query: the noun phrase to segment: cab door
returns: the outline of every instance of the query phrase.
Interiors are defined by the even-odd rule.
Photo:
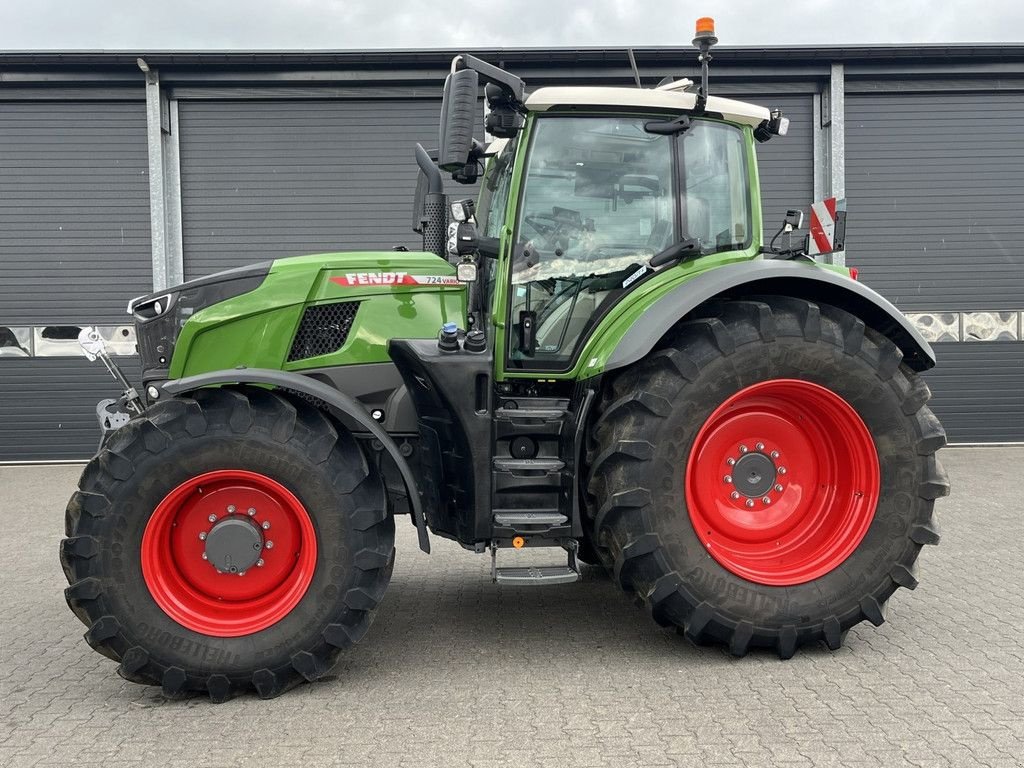
[[[573,368],[585,344],[601,322],[628,293],[657,272],[649,264],[653,255],[684,239],[694,241],[693,258],[752,247],[752,194],[744,134],[740,127],[712,119],[696,119],[680,134],[667,135],[645,131],[645,124],[665,117],[573,113],[539,116],[533,124],[523,166],[517,210],[506,248],[508,266],[504,350],[497,362],[503,374],[549,373],[556,376]]]
[[[531,133],[512,240],[510,244],[504,370],[509,373],[520,371],[552,372],[567,371],[599,318],[644,273],[651,257],[680,238],[672,137],[645,132],[645,117],[573,114],[538,117]]]

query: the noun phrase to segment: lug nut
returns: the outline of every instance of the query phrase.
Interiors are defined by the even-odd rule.
[[[207,537],[207,533],[205,532],[200,532],[199,535],[199,539],[204,541]]]
[[[203,560],[207,560],[208,558],[206,552],[203,552],[201,556]]]
[[[754,502],[753,499],[748,499],[745,503],[748,508],[752,508],[754,506]]]
[[[765,447],[763,443],[759,442],[755,445],[757,451],[763,451]]]
[[[730,466],[731,466],[735,465],[736,461],[734,458],[730,457],[726,460],[726,463]]]
[[[783,475],[787,474],[787,470],[784,466],[780,466],[778,469],[778,474]]]
[[[762,502],[766,505],[770,504],[772,502],[771,501],[770,497],[766,496],[762,498]]]
[[[238,574],[240,576],[244,576],[246,573],[246,571],[242,570],[244,571],[239,571]]]
[[[742,444],[739,447],[739,450],[742,455],[743,454],[747,453],[749,449],[746,445]]]
[[[731,475],[725,475],[724,478],[724,482],[727,483],[732,483],[733,479]]]
[[[271,525],[270,521],[264,521],[261,525],[264,530],[266,530],[270,529]]]
[[[261,558],[257,560],[256,565],[258,567],[263,567],[264,565],[264,560]]]
[[[265,544],[265,548],[269,550],[269,549],[273,548],[274,543],[272,542],[274,541],[267,540]]]
[[[783,486],[780,484],[776,484],[774,487],[775,491],[780,492],[783,490]]]
[[[733,491],[730,495],[733,500],[737,499],[740,497],[740,493],[737,491]]]
[[[236,509],[235,505],[228,505],[227,510],[228,514],[235,514],[236,510]]]
[[[217,518],[215,514],[210,514],[208,517],[208,521],[212,523],[216,522]]]
[[[779,451],[775,450],[773,450],[770,454],[771,458],[776,459],[778,459],[780,454],[779,455]]]
[[[255,516],[256,514],[256,509],[251,507],[247,510],[247,514],[251,517]]]

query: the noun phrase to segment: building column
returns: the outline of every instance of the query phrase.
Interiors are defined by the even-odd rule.
[[[158,70],[149,67],[143,59],[139,59],[138,64],[145,77],[147,125],[147,145],[149,168],[151,231],[151,248],[154,291],[180,283],[184,281],[181,218],[180,165],[178,147],[178,119],[177,100],[171,100],[161,88]]]
[[[813,95],[814,124],[813,139],[814,165],[814,200],[819,201],[828,197],[845,198],[845,105],[844,68],[843,63],[832,63],[829,80],[819,93]],[[825,262],[841,265],[845,264],[845,252],[837,252],[822,257]]]

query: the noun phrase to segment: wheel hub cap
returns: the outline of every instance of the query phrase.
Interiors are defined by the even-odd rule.
[[[733,484],[737,491],[746,497],[755,498],[762,498],[774,487],[776,476],[776,466],[770,457],[760,452],[746,453],[737,460],[732,473]]]
[[[263,537],[260,529],[243,517],[232,517],[219,520],[206,536],[204,552],[209,563],[219,571],[226,573],[244,573],[259,561],[264,544]]]

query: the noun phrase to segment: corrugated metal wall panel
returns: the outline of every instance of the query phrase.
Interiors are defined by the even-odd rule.
[[[933,345],[939,362],[937,367],[924,375],[933,393],[931,406],[944,425],[950,442],[1014,442],[1024,440],[1024,342],[976,342],[972,343],[944,343]]]
[[[0,358],[0,462],[13,461],[83,459],[93,455],[101,434],[95,414],[96,403],[100,400],[119,396],[120,388],[100,362],[91,363],[83,358]],[[116,359],[131,381],[139,382],[141,373],[137,358],[121,357]]]
[[[143,102],[21,102],[5,103],[0,111],[0,266],[0,325],[126,323],[126,298],[152,290],[145,108]],[[103,367],[80,358],[0,358],[0,460],[82,458],[91,455],[100,436],[93,408],[97,400],[118,395],[117,386]],[[119,358],[136,377],[139,373],[134,358]]]
[[[847,263],[860,269],[860,277],[904,311],[1018,310],[1024,307],[1024,226],[1016,212],[1024,208],[1024,146],[1019,129],[1024,117],[1024,93],[906,94],[893,94],[850,94],[846,100],[846,181],[848,201]],[[936,344],[939,366],[927,376],[934,395],[933,405],[953,441],[1024,441],[1024,346],[1021,342]]]
[[[0,283],[0,325],[87,322],[124,323],[126,297],[150,291],[152,283],[150,248],[148,168],[145,107],[141,102],[44,102],[5,103],[0,111],[0,262],[3,266],[3,279]]]
[[[1024,93],[897,94],[849,95],[846,100],[846,183],[849,208],[847,262],[860,268],[862,277],[906,311],[945,309],[1020,310],[1024,304],[1024,222],[1018,214],[1024,207],[1024,145],[1019,128],[1024,120]]]
[[[814,159],[813,150],[812,100],[810,96],[783,96],[751,94],[736,97],[771,108],[781,108],[783,114],[791,119],[789,133],[784,137],[775,137],[766,143],[757,145],[758,166],[760,176],[765,244],[777,232],[787,209],[803,209],[807,213],[813,200]],[[784,245],[782,238],[776,246]]]
[[[362,249],[381,250],[396,245],[420,248],[421,242],[409,227],[417,172],[412,149],[417,141],[429,148],[436,147],[440,105],[438,100],[325,100],[309,101],[180,102],[179,111],[185,274],[189,278],[264,259],[321,252]],[[475,198],[477,188],[454,185],[452,193]]]

